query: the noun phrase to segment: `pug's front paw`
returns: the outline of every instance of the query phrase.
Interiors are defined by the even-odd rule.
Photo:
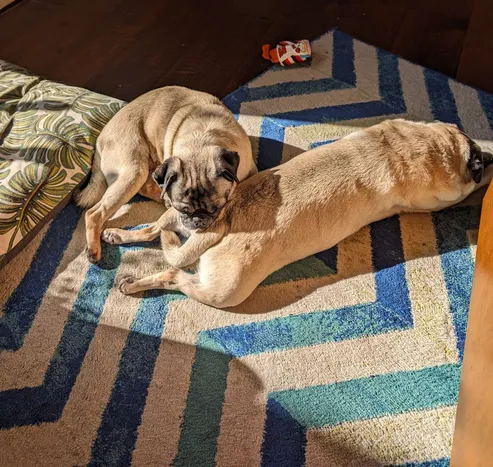
[[[131,277],[125,277],[120,280],[118,287],[119,291],[124,294],[127,295],[132,293],[132,285],[135,281],[135,279]]]
[[[87,246],[86,245],[85,252],[85,253],[89,262],[95,265],[99,264],[99,263],[101,259],[101,248],[91,248]]]

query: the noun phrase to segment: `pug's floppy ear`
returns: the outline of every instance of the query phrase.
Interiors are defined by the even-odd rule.
[[[218,172],[218,176],[223,176],[227,181],[239,183],[237,176],[237,171],[239,164],[240,160],[239,156],[237,152],[231,151],[224,149],[219,155],[219,159],[217,164]]]
[[[478,144],[471,140],[470,145],[470,154],[468,164],[469,170],[470,168],[472,178],[475,183],[480,183],[482,179],[483,175],[484,165],[483,157],[481,149]]]
[[[161,165],[156,168],[152,174],[152,177],[159,186],[161,190],[167,192],[176,179],[181,168],[180,159],[171,157],[165,160]]]

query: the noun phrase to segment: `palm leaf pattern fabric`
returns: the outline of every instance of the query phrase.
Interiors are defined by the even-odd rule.
[[[84,178],[91,166],[96,140],[103,127],[124,104],[124,102],[80,88],[68,86],[40,78],[21,68],[0,60],[0,266],[7,253],[17,246],[28,233],[48,219],[50,214],[73,190]]]
[[[22,170],[16,171],[7,184],[0,185],[0,213],[3,217],[0,226],[0,236],[10,232],[9,250],[16,241],[19,234],[21,239],[44,219],[51,211],[66,195],[68,190],[75,188],[76,183],[66,182],[66,171],[58,167],[45,164],[32,163],[24,166]]]

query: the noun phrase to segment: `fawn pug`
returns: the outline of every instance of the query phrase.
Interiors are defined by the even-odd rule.
[[[124,107],[109,121],[99,136],[90,179],[87,187],[76,195],[76,204],[89,209],[86,213],[87,254],[90,261],[97,264],[101,256],[100,234],[106,221],[138,192],[148,197],[161,201],[161,192],[166,205],[175,207],[181,214],[183,222],[193,229],[207,227],[215,218],[227,201],[236,183],[257,172],[253,159],[249,138],[232,114],[219,100],[211,95],[181,87],[171,86],[155,90],[141,96]],[[163,176],[160,185],[173,187],[169,190],[159,190],[150,176],[156,167],[155,177]]]
[[[491,162],[491,155],[482,154],[480,147],[455,126],[442,123],[420,123],[401,120],[391,120],[351,134],[335,142],[310,150],[275,168],[258,173],[237,186],[218,218],[207,228],[190,232],[184,229],[176,210],[169,210],[154,224],[141,231],[120,231],[112,229],[122,242],[149,240],[161,234],[162,248],[171,269],[143,278],[123,278],[119,284],[120,291],[127,295],[148,289],[178,290],[203,303],[220,308],[235,306],[243,302],[268,275],[286,265],[312,254],[328,249],[366,225],[400,212],[439,210],[459,202],[476,189],[490,181],[492,166],[483,174],[484,166]],[[182,246],[174,230],[191,235]],[[196,273],[190,274],[180,269],[196,263]]]

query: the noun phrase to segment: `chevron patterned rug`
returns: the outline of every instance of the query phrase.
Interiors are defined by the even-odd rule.
[[[104,247],[102,267],[91,266],[84,257],[84,226],[80,210],[69,204],[0,275],[0,464],[11,467],[44,466],[241,466],[447,466],[449,462],[467,319],[480,206],[472,202],[435,214],[403,215],[372,224],[332,249],[280,270],[267,279],[244,304],[232,311],[220,311],[198,304],[181,295],[159,292],[131,297],[123,296],[113,286],[116,277],[127,274],[146,275],[165,267],[158,244]],[[260,169],[276,165],[312,147],[390,117],[454,122],[484,145],[493,140],[493,97],[358,41],[338,31],[331,31],[313,43],[313,61],[310,67],[273,69],[224,99],[251,136]],[[138,197],[119,211],[110,225],[130,227],[153,220],[163,212],[158,204]]]

